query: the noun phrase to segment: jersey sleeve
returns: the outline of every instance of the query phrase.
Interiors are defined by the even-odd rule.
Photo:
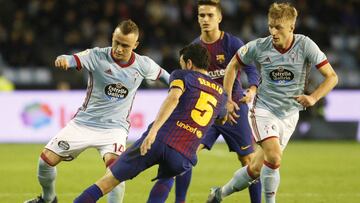
[[[236,53],[236,57],[240,64],[246,65],[250,65],[255,60],[256,52],[256,41],[251,41],[240,48]]]
[[[157,63],[150,58],[145,56],[144,59],[144,63],[145,63],[143,67],[145,68],[144,73],[144,77],[145,79],[154,80],[158,79],[159,75],[160,76],[162,69]]]
[[[169,82],[170,82],[169,88],[171,89],[172,88],[178,88],[182,90],[184,93],[185,89],[185,81],[184,76],[185,76],[183,71],[179,70],[176,70],[171,73]]]
[[[255,66],[251,63],[245,63],[248,64],[250,65],[245,65],[245,67],[243,69],[245,72],[247,76],[249,85],[251,86],[253,85],[258,86],[260,77],[258,72]],[[231,43],[231,51],[236,54],[237,50],[242,47],[244,46],[244,44],[240,39],[236,37],[232,37],[231,40],[232,38],[230,45]],[[244,65],[244,62],[242,62],[243,63]]]
[[[304,49],[305,47],[305,55],[309,62],[313,64],[318,68],[320,68],[324,65],[328,63],[328,61],[325,55],[320,49],[315,42],[310,39],[311,38],[306,37],[305,40],[306,38]]]
[[[96,66],[95,65],[96,61],[95,57],[96,55],[95,51],[96,52],[98,48],[94,48],[92,49],[87,49],[83,51],[76,53],[73,55],[75,59],[76,63],[76,69],[79,70],[83,68],[85,68],[90,71],[94,71]]]

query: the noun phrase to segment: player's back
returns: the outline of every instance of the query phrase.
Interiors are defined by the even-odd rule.
[[[217,83],[207,75],[195,71],[177,70],[172,73],[170,79],[170,84],[171,88],[181,88],[184,92],[180,98],[177,106],[171,115],[160,130],[158,134],[159,139],[177,150],[190,159],[196,159],[195,154],[198,146],[202,137],[213,123],[215,119],[224,108],[226,99],[225,92],[220,84]]]

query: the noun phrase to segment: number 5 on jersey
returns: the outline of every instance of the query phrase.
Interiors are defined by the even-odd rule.
[[[201,126],[206,126],[210,121],[213,115],[214,107],[216,107],[217,103],[217,102],[216,98],[212,95],[202,91],[200,92],[200,96],[195,106],[195,107],[191,112],[191,117],[195,122]]]

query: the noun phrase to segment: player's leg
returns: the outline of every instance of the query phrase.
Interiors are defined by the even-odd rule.
[[[161,143],[155,140],[150,150],[143,157],[140,153],[140,147],[144,139],[146,134],[145,134],[138,140],[129,148],[123,153],[120,156],[109,168],[104,176],[96,182],[96,183],[85,190],[74,200],[75,203],[88,202],[95,202],[104,195],[108,193],[113,189],[121,182],[131,179],[137,176],[138,174],[156,164],[159,163],[159,157],[162,157],[164,149],[164,145]]]
[[[251,128],[249,124],[248,115],[249,111],[248,106],[247,104],[241,104],[240,109],[238,113],[240,116],[238,119],[238,133],[241,137],[238,138],[240,149],[240,153],[236,153],[238,154],[238,158],[243,166],[249,165],[251,161],[254,156],[254,151],[253,147],[254,143]],[[253,182],[248,188],[250,197],[251,203],[261,203],[261,182],[258,178],[258,180]],[[245,149],[248,147],[250,149]]]
[[[262,148],[258,147],[255,152],[250,164],[243,167],[238,170],[234,173],[234,175],[230,181],[226,183],[223,187],[217,188],[214,190],[212,192],[209,196],[208,203],[214,202],[219,202],[225,197],[230,195],[235,192],[240,191],[248,187],[255,181],[256,181],[260,174],[260,172],[264,158],[263,159],[264,155]]]
[[[53,152],[47,149],[44,149],[41,154],[38,162],[37,177],[42,189],[42,194],[38,197],[34,199],[26,201],[24,202],[29,203],[47,202],[56,203],[57,201],[55,189],[55,181],[57,173],[56,169],[56,165],[60,162],[61,162],[62,158]]]
[[[26,201],[27,203],[46,202],[57,202],[55,190],[55,182],[57,173],[56,168],[57,164],[64,160],[69,161],[76,157],[83,150],[83,146],[75,145],[72,144],[72,141],[78,137],[76,136],[80,133],[75,124],[72,121],[64,128],[53,138],[49,142],[45,147],[40,156],[38,163],[38,170],[37,172],[38,180],[42,188],[42,195],[34,199]]]
[[[122,203],[125,193],[125,182],[122,182],[116,186],[108,195],[108,203]],[[115,161],[118,156],[118,155],[110,153],[106,153],[104,157],[104,161],[107,168]]]
[[[186,195],[191,182],[192,174],[192,168],[180,176],[176,176],[175,180],[176,186],[175,195],[176,197],[175,202],[178,203],[185,202],[186,198]],[[212,125],[206,134],[206,136],[202,139],[201,143],[198,148],[198,151],[205,149],[211,150],[212,147],[215,143],[219,136],[217,129]]]
[[[96,143],[95,147],[97,148],[103,158],[106,167],[108,168],[118,157],[125,150],[127,135],[127,130],[121,129],[104,129],[100,131],[96,131],[97,135],[97,139],[95,143]],[[122,203],[125,193],[125,182],[122,182],[116,186],[108,195],[107,203]]]
[[[170,178],[164,178],[160,179],[156,182],[152,188],[148,198],[147,203],[154,203],[165,202],[168,197],[169,193],[170,192],[174,182],[174,177]]]
[[[279,170],[281,162],[282,153],[278,137],[271,137],[271,138],[264,140],[261,144],[262,147],[264,151],[264,163],[262,169],[261,168],[260,178],[263,184],[263,189],[265,200],[266,203],[275,203],[275,199],[277,190],[280,183],[280,175]]]
[[[89,187],[80,194],[74,201],[74,203],[85,203],[83,202],[90,203],[94,203],[98,200],[104,195],[108,193],[114,189],[120,182],[119,180],[115,178],[110,170],[108,170],[105,175],[101,178],[94,184]]]

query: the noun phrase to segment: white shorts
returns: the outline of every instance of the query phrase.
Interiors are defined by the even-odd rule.
[[[118,155],[120,155],[125,149],[127,137],[127,131],[121,128],[117,129],[104,129],[92,127],[87,126],[78,124],[72,120],[54,137],[53,137],[45,147],[47,149],[52,151],[62,157],[67,161],[70,161],[75,158],[83,151],[88,148],[96,148],[103,158],[106,153],[112,153]]]
[[[254,137],[256,142],[260,142],[266,139],[273,137],[278,137],[280,142],[281,150],[284,150],[288,142],[296,127],[299,117],[299,112],[295,113],[292,115],[282,119],[279,118],[269,111],[261,108],[254,108],[249,111],[249,120],[252,131]]]

